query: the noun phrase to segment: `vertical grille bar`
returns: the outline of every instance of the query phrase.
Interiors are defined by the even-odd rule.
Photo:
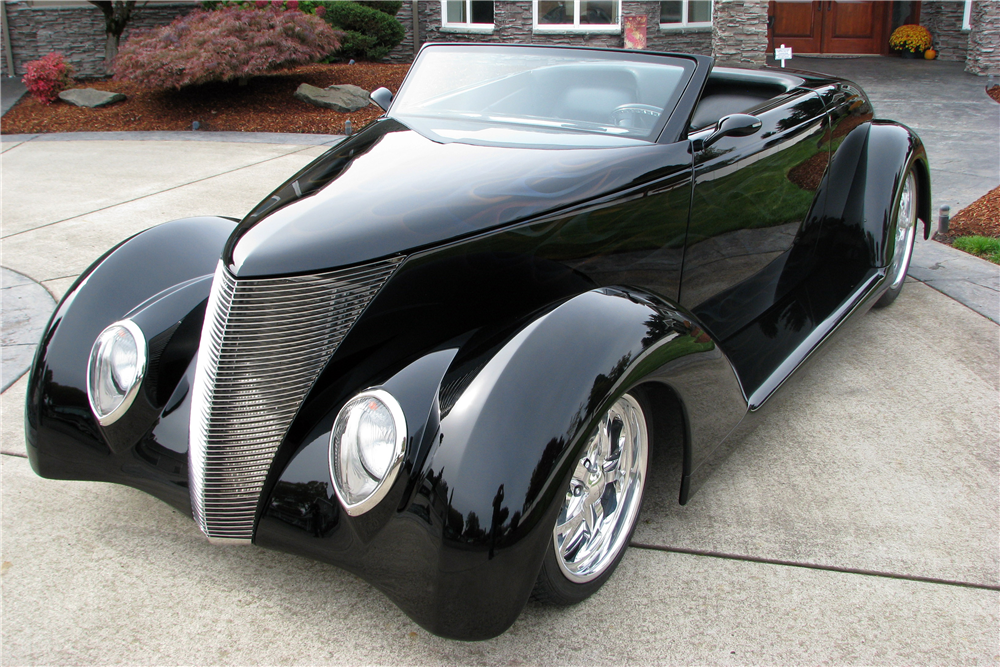
[[[194,518],[209,539],[249,541],[252,537],[255,511],[273,458],[304,398],[351,327],[400,262],[400,258],[327,273],[278,278],[236,279],[220,261],[216,270],[202,332],[193,391],[189,435],[189,481]]]

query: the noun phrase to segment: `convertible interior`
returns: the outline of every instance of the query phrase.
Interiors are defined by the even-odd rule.
[[[700,101],[694,112],[690,125],[691,130],[697,130],[713,126],[724,116],[736,113],[750,113],[765,106],[773,99],[782,97],[804,83],[803,79],[792,75],[776,72],[763,72],[715,67],[710,74]]]

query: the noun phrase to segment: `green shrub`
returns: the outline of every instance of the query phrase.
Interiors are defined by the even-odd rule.
[[[358,2],[341,1],[328,4],[323,17],[329,24],[345,32],[341,47],[335,54],[339,58],[377,61],[386,57],[392,49],[402,42],[405,36],[405,29],[392,15]],[[394,5],[398,3],[385,3]]]
[[[215,10],[233,7],[239,9],[272,9],[297,10],[307,14],[316,14],[317,7],[321,9],[318,15],[322,16],[328,3],[323,0],[201,0],[200,5],[207,10]]]
[[[981,257],[996,264],[1000,264],[1000,239],[981,236],[957,237],[953,242],[954,247],[964,251]]]
[[[355,0],[357,4],[358,4],[376,9],[394,18],[402,7],[402,0]]]

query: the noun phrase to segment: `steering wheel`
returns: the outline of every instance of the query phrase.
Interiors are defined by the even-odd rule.
[[[611,115],[614,125],[622,127],[628,127],[642,129],[651,129],[663,112],[662,108],[646,104],[628,103],[619,106],[612,111]]]

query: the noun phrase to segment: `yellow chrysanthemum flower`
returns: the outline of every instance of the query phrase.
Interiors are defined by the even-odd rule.
[[[932,40],[931,35],[927,29],[920,25],[902,25],[894,31],[890,38],[890,46],[896,50],[904,50],[913,52],[924,51],[930,48],[932,44]]]

